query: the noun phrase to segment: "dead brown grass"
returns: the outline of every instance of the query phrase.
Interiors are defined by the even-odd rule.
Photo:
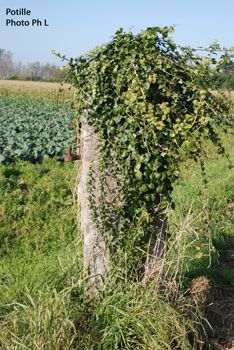
[[[7,96],[13,96],[34,99],[41,99],[57,101],[64,102],[72,102],[74,98],[74,88],[69,84],[65,84],[45,82],[21,81],[0,80],[0,95]]]
[[[232,92],[229,92],[229,95],[233,101],[234,99],[234,91],[230,91]]]
[[[221,90],[221,93],[226,93],[224,94],[232,100],[234,100],[234,90],[229,91],[227,90]],[[219,93],[219,91],[217,90],[213,90],[214,95],[218,95]]]

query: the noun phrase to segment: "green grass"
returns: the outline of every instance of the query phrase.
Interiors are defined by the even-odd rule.
[[[0,296],[1,300],[0,313],[0,349],[56,350],[77,349],[87,350],[138,349],[160,350],[173,349],[191,350],[197,348],[197,340],[202,338],[202,330],[196,327],[203,317],[187,289],[192,278],[197,276],[206,275],[214,286],[223,285],[230,286],[233,281],[233,272],[227,269],[217,272],[218,250],[228,248],[228,238],[233,232],[233,224],[227,210],[227,202],[234,199],[233,170],[229,170],[227,160],[216,156],[212,147],[210,151],[211,157],[216,159],[206,162],[208,189],[204,190],[201,174],[198,164],[188,163],[181,170],[181,178],[173,192],[176,208],[170,215],[170,230],[172,234],[166,261],[167,279],[161,280],[160,285],[152,281],[146,285],[131,280],[121,270],[117,270],[108,280],[102,294],[98,300],[91,302],[84,294],[85,283],[80,262],[80,253],[79,234],[76,223],[77,209],[74,205],[72,193],[75,184],[76,174],[73,164],[47,160],[40,164],[31,164],[23,161],[8,166],[0,165],[0,225]],[[233,159],[232,137],[224,139]],[[20,182],[27,185],[27,191],[20,189]]]
[[[0,250],[1,259],[0,270],[0,296],[1,300],[0,315],[1,328],[0,335],[0,348],[5,349],[107,349],[168,349],[176,343],[182,349],[189,349],[187,333],[194,328],[193,322],[186,319],[187,308],[180,310],[165,297],[158,297],[158,289],[153,284],[148,287],[124,279],[121,271],[108,281],[101,300],[92,302],[85,297],[77,238],[76,215],[73,204],[72,191],[75,181],[75,172],[72,165],[49,160],[35,165],[23,161],[12,165],[0,167],[0,188],[2,201],[0,207],[0,216],[2,224],[0,228],[1,245]],[[27,192],[23,192],[19,185],[19,181],[27,185]]]
[[[17,267],[17,258],[23,265],[29,272],[33,265],[30,264],[34,259],[44,261],[44,265],[51,265],[48,260],[56,258],[57,253],[72,242],[76,236],[76,226],[75,215],[73,207],[72,188],[74,185],[74,173],[71,165],[49,160],[41,164],[34,165],[26,162],[21,162],[14,165],[4,166],[0,165],[0,189],[2,201],[0,207],[0,216],[2,224],[0,228],[0,238],[1,245],[0,249],[2,270],[10,266],[15,262]],[[27,188],[27,193],[25,194],[18,183],[23,181]]]
[[[174,191],[173,196],[175,201],[176,207],[172,220],[173,224],[184,222],[190,210],[190,223],[193,229],[190,237],[187,239],[194,242],[185,253],[184,266],[186,275],[190,278],[202,275],[206,275],[211,280],[214,285],[225,284],[227,285],[234,284],[234,271],[227,266],[229,273],[229,279],[227,271],[222,271],[217,269],[219,257],[218,252],[229,248],[229,239],[234,237],[234,226],[233,217],[228,210],[227,204],[234,201],[234,172],[232,167],[230,170],[230,163],[227,158],[217,155],[213,147],[206,145],[206,149],[209,159],[205,163],[205,178],[202,174],[199,164],[188,163],[181,168],[181,177]],[[230,160],[234,165],[234,152],[232,134],[224,137],[224,142]],[[204,179],[207,181],[207,185],[204,184]]]
[[[35,165],[23,162],[8,166],[0,165],[0,190],[1,194],[0,215],[0,253],[1,257],[0,270],[0,296],[1,302],[0,313],[1,317],[0,348],[4,349],[47,348],[56,349],[47,330],[51,328],[56,334],[61,326],[65,331],[73,327],[66,319],[66,310],[63,306],[67,297],[59,294],[66,284],[67,278],[73,268],[78,271],[76,259],[76,246],[74,242],[77,235],[76,226],[76,217],[73,207],[72,189],[74,185],[74,172],[73,165],[60,163],[51,160]],[[19,185],[19,180],[27,184],[28,194],[23,193]],[[58,342],[66,344],[67,338],[61,339],[58,333]],[[41,342],[51,344],[44,348]]]

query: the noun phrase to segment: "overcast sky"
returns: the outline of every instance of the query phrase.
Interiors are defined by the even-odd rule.
[[[119,27],[136,32],[151,26],[164,26],[175,25],[176,32],[173,36],[176,42],[183,45],[189,45],[195,47],[202,46],[206,47],[217,39],[222,46],[229,47],[234,46],[234,0],[124,0],[5,0],[0,0],[0,47],[13,52],[15,61],[31,62],[36,61],[61,63],[51,54],[50,50],[55,50],[70,57],[75,57],[109,40],[114,33]],[[18,27],[5,25],[6,19],[21,20],[32,20],[33,18],[42,20],[47,19],[49,27]],[[6,8],[15,9],[26,8],[32,11],[32,16],[21,16],[5,15]]]

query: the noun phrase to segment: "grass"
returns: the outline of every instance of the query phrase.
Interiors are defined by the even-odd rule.
[[[22,81],[0,80],[0,95],[5,96],[12,96],[31,99],[40,99],[56,101],[60,103],[72,103],[74,100],[74,88],[68,84],[50,83],[44,82]]]
[[[1,281],[0,294],[2,303],[10,303],[14,300],[21,301],[27,288],[33,296],[42,285],[54,284],[54,276],[61,274],[61,267],[59,263],[60,254],[64,254],[64,249],[71,244],[76,236],[76,223],[70,186],[72,174],[72,169],[67,164],[57,163],[53,161],[47,161],[42,164],[34,165],[24,162],[9,166],[1,166],[0,187],[2,201],[0,208],[0,217],[2,224],[0,229]],[[19,180],[27,185],[28,193],[22,192],[19,185]],[[62,258],[64,265],[69,256],[69,249],[67,255]]]
[[[233,198],[232,174],[225,159],[218,157],[215,161],[211,160],[207,162],[208,202],[202,186],[202,180],[198,166],[195,163],[181,169],[182,176],[174,191],[176,209],[171,215],[171,242],[164,268],[167,272],[159,285],[152,281],[145,285],[131,281],[124,275],[124,271],[116,271],[107,282],[100,299],[92,302],[84,295],[85,284],[82,275],[77,237],[76,216],[74,209],[72,192],[75,182],[75,170],[73,165],[49,160],[37,165],[21,162],[7,166],[1,166],[0,189],[3,200],[0,206],[1,225],[0,229],[1,245],[0,251],[1,257],[0,272],[1,276],[0,291],[1,302],[0,315],[1,328],[0,335],[0,348],[5,349],[100,349],[106,350],[113,349],[198,349],[198,340],[202,340],[203,330],[196,327],[197,321],[201,322],[203,316],[187,289],[192,278],[203,275],[207,276],[213,284],[231,284],[231,275],[224,271],[222,277],[216,274],[217,249],[224,244],[232,229],[230,218],[226,212],[226,203]],[[28,193],[23,193],[19,186],[19,180],[24,181],[28,188]],[[207,232],[206,213],[206,205],[209,215],[209,232]],[[231,140],[225,139],[231,150]]]
[[[234,198],[234,170],[229,168],[230,164],[226,158],[216,155],[213,147],[207,144],[206,149],[209,155],[210,160],[206,160],[206,175],[207,187],[204,186],[204,180],[198,165],[187,163],[181,170],[182,175],[174,191],[174,198],[176,206],[176,210],[173,214],[173,223],[182,222],[186,222],[186,217],[189,210],[191,211],[190,221],[194,229],[190,239],[194,243],[186,254],[189,258],[184,260],[184,264],[185,272],[189,279],[201,275],[205,275],[211,280],[214,285],[224,284],[229,285],[234,285],[234,270],[227,266],[227,270],[217,271],[219,256],[218,252],[228,248],[230,238],[234,237],[234,222],[228,210],[228,203],[233,202]],[[225,136],[223,140],[233,165],[234,163],[234,152],[232,134]]]
[[[8,166],[0,166],[0,189],[2,201],[0,207],[0,220],[2,224],[0,228],[0,253],[1,257],[0,272],[1,277],[0,284],[0,293],[1,303],[0,312],[1,318],[0,349],[35,349],[50,349],[67,348],[68,334],[74,327],[70,321],[68,314],[73,311],[64,306],[68,298],[67,293],[62,291],[70,275],[77,275],[78,269],[76,258],[76,245],[74,241],[76,237],[76,215],[73,208],[73,200],[72,191],[75,177],[73,165],[61,163],[49,159],[42,164],[35,165],[23,162]],[[27,194],[22,190],[19,185],[19,180],[27,186]],[[62,340],[61,329],[64,335]],[[50,332],[55,333],[53,338]]]
[[[181,176],[173,192],[176,209],[170,212],[170,238],[163,268],[156,266],[159,270],[158,279],[144,283],[133,281],[118,266],[109,277],[98,300],[89,300],[85,293],[85,281],[83,277],[81,261],[82,256],[79,231],[77,227],[77,209],[74,204],[73,191],[76,180],[76,170],[72,163],[64,163],[53,160],[46,160],[39,164],[32,164],[23,161],[8,165],[0,165],[0,257],[0,296],[1,300],[0,313],[0,349],[57,350],[113,350],[117,349],[158,350],[187,350],[200,349],[205,334],[201,324],[205,324],[203,310],[206,300],[206,294],[199,295],[197,300],[189,290],[192,279],[201,276],[206,276],[213,286],[231,286],[234,280],[234,272],[226,267],[221,272],[218,268],[219,250],[227,249],[229,237],[233,235],[233,223],[227,209],[227,203],[234,200],[233,171],[229,169],[227,159],[217,156],[210,144],[205,146],[211,160],[206,161],[207,189],[204,189],[203,180],[198,164],[187,162],[181,169]],[[34,88],[23,87],[14,82],[8,86],[0,80],[0,93],[20,96],[24,94],[52,99],[56,96],[54,88],[36,83]],[[234,162],[234,154],[232,135],[223,140]]]

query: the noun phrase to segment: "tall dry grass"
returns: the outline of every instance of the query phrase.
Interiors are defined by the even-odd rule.
[[[69,103],[73,102],[74,98],[74,89],[71,85],[67,84],[41,82],[25,81],[0,80],[0,95],[7,96],[14,96],[22,98],[35,99],[42,99],[62,102]]]

